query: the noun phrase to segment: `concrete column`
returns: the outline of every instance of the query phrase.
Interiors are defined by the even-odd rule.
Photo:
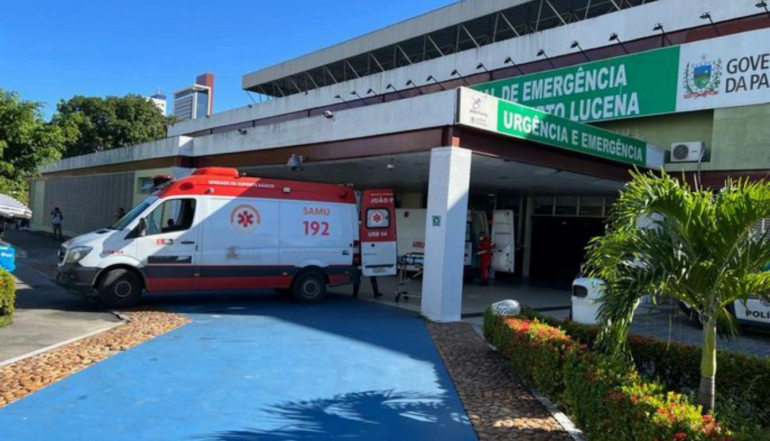
[[[455,147],[441,147],[432,149],[431,156],[427,207],[425,261],[422,289],[421,313],[430,320],[444,322],[459,321],[461,317],[464,261],[464,252],[471,165],[471,151]]]

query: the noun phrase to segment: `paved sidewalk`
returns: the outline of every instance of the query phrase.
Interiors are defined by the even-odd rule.
[[[440,352],[480,441],[500,441],[507,440],[530,441],[572,441],[571,437],[537,399],[524,387],[506,359],[490,349],[482,339],[465,323],[452,323],[448,324],[428,323],[429,330]]]
[[[0,330],[0,363],[7,360],[97,331],[108,329],[123,322],[111,313],[92,303],[88,303],[55,284],[49,277],[55,270],[56,257],[55,252],[57,245],[49,238],[30,232],[7,231],[7,242],[24,249],[29,257],[17,259],[17,268],[13,275],[17,280],[17,293],[16,310],[13,324]],[[41,272],[47,269],[48,275]]]

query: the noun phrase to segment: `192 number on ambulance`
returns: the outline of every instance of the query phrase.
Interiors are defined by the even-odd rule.
[[[315,236],[319,235],[324,236],[329,236],[329,222],[307,221],[303,222],[304,227],[305,235],[311,235]]]

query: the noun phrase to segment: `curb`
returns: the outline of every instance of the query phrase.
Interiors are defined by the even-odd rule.
[[[568,434],[575,441],[587,441],[582,431],[576,427],[569,417],[565,414],[553,403],[547,398],[541,395],[530,383],[523,379],[519,378],[524,387],[546,408],[551,415]],[[496,347],[490,344],[485,341],[488,347],[495,352],[498,352]]]
[[[82,335],[71,339],[48,346],[10,359],[0,362],[0,367],[7,366],[34,356],[42,354],[53,350],[76,342],[126,324],[125,323],[118,323],[112,326],[105,327]]]

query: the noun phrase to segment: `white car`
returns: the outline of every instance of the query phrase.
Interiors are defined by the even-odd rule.
[[[728,306],[728,310],[735,318],[738,323],[742,325],[770,328],[770,302],[758,297],[750,297],[745,303],[739,300]],[[698,321],[699,317],[697,312],[693,310],[691,306],[685,302],[679,302],[680,308],[688,318],[694,321]]]

